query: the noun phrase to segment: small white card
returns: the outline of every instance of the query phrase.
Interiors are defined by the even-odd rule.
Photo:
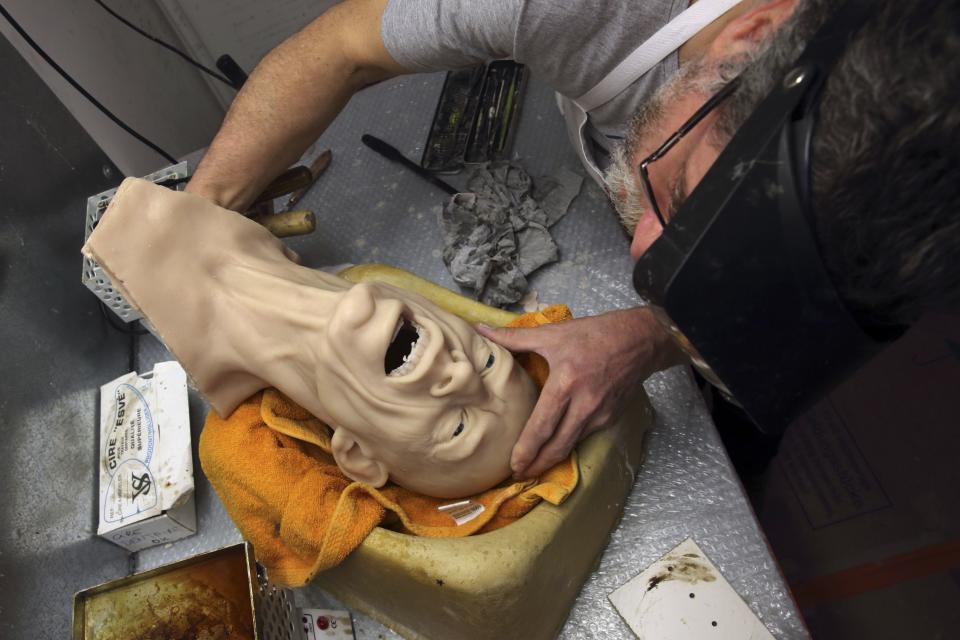
[[[643,640],[773,640],[773,636],[734,590],[694,541],[688,538],[640,574],[609,595],[609,599],[636,635]]]

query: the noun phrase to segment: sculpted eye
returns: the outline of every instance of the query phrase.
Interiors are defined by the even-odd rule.
[[[462,420],[461,420],[455,429],[453,434],[453,438],[458,436],[463,432],[464,428],[464,424]]]
[[[495,356],[491,353],[489,356],[487,361],[485,365],[485,369],[489,369],[490,368],[494,365],[495,361]]]

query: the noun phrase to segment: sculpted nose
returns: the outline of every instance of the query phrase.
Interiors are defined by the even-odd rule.
[[[462,359],[454,359],[445,366],[440,380],[431,386],[431,395],[438,398],[460,393],[472,391],[477,375],[471,363]]]
[[[338,315],[342,318],[345,323],[352,326],[357,326],[363,324],[372,317],[376,309],[372,287],[368,284],[362,283],[353,286],[349,289],[341,301]]]

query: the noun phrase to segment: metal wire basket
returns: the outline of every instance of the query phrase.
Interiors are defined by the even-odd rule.
[[[115,288],[107,275],[96,262],[84,256],[82,271],[82,282],[89,289],[112,311],[122,320],[128,323],[141,319],[141,315],[131,306]],[[117,192],[117,187],[92,196],[87,199],[84,242],[87,240]],[[145,176],[144,179],[158,182],[170,179],[185,178],[189,175],[187,161],[169,166]],[[178,185],[176,189],[181,189],[183,185]]]

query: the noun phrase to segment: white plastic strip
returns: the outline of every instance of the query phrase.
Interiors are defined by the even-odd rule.
[[[588,112],[604,104],[612,99],[663,59],[704,28],[740,2],[742,0],[699,0],[659,30],[617,66],[596,86],[575,101],[584,111]]]

